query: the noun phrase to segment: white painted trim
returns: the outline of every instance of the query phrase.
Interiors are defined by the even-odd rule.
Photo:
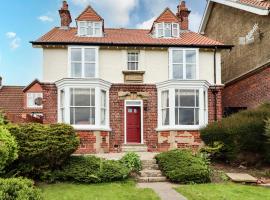
[[[237,9],[243,10],[249,12],[260,15],[269,15],[270,11],[270,10],[248,5],[238,2],[226,0],[208,0],[208,2],[203,16],[201,24],[199,29],[199,33],[204,33],[210,14],[211,10],[212,10],[213,2],[222,4],[228,6],[233,7]]]
[[[143,115],[144,117],[143,112],[144,112],[143,107],[143,100],[125,100],[124,105],[124,144],[127,144],[127,132],[126,128],[127,130],[126,123],[127,122],[126,115],[126,107],[130,107],[128,106],[135,107],[140,107],[141,111],[141,144],[144,144],[144,140],[143,135],[144,137],[143,130]],[[131,104],[127,105],[127,102],[140,102],[140,105],[136,104]]]

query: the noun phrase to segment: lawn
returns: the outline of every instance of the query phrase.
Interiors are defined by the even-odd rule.
[[[42,189],[45,200],[72,200],[76,199],[83,200],[138,200],[159,200],[158,196],[150,189],[137,189],[135,183],[131,181],[126,182],[120,183],[92,184],[86,185],[88,184],[80,184],[62,183],[47,185],[40,185],[41,190]]]
[[[184,185],[175,189],[190,200],[243,200],[263,200],[270,199],[270,190],[267,188],[260,187],[256,186],[248,186],[230,183],[226,184],[211,184],[189,185]]]

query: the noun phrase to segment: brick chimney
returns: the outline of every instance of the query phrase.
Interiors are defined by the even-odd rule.
[[[62,7],[59,11],[60,16],[61,20],[61,29],[69,29],[70,25],[72,21],[71,15],[69,10],[68,7],[67,1],[63,1]]]
[[[177,11],[176,15],[180,20],[181,24],[180,26],[181,30],[188,30],[189,28],[189,15],[191,11],[186,7],[186,2],[184,1],[180,1],[180,5],[177,6]]]

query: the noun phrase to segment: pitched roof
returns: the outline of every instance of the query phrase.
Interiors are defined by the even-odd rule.
[[[148,46],[218,46],[226,48],[226,45],[216,41],[194,32],[188,31],[182,32],[179,38],[173,38],[169,39],[161,38],[154,38],[149,34],[149,30],[139,29],[120,29],[104,28],[104,37],[81,37],[77,36],[77,28],[71,28],[68,30],[64,30],[56,27],[37,40],[32,42],[33,45],[66,45],[71,44],[82,45],[86,44],[99,45],[107,45],[111,46],[116,45],[123,45],[131,46],[129,45]]]
[[[245,4],[256,7],[260,8],[269,9],[270,7],[270,1],[268,0],[238,0],[239,3]]]
[[[166,8],[154,22],[173,22],[178,23],[180,22],[176,15],[168,8]]]
[[[85,10],[75,19],[78,21],[103,21],[103,19],[91,6],[87,6]]]

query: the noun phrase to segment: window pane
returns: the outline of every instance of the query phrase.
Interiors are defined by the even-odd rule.
[[[87,35],[92,36],[93,34],[93,28],[91,24],[89,24],[87,30]]]
[[[163,109],[162,112],[162,124],[165,125],[169,125],[169,109]]]
[[[76,78],[81,77],[82,77],[82,64],[80,63],[71,63],[71,76]]]
[[[101,91],[101,106],[102,108],[106,108],[106,91],[102,90]]]
[[[199,123],[199,110],[197,107],[195,110],[195,125],[198,125]]]
[[[99,22],[95,23],[93,24],[95,24],[95,28],[101,28],[101,23]]]
[[[94,35],[97,36],[101,36],[101,28],[95,28],[95,30]]]
[[[90,106],[90,89],[71,89],[71,106]]]
[[[194,64],[187,64],[186,67],[186,78],[189,79],[195,79],[196,75],[196,65]]]
[[[89,125],[90,123],[90,109],[86,107],[87,108],[80,108],[76,107],[78,108],[70,108],[70,122],[71,124],[82,125]]]
[[[94,63],[90,63],[89,65],[89,63],[85,63],[85,77],[95,77],[95,64]]]
[[[95,49],[90,48],[86,48],[85,51],[85,61],[90,62],[95,62]]]
[[[89,105],[94,106],[95,106],[95,89],[91,89],[91,104]]]
[[[173,59],[173,63],[183,63],[183,51],[181,50],[173,50],[173,56],[172,54]]]
[[[79,48],[72,48],[71,51],[71,61],[82,61],[82,50]]]
[[[60,93],[60,107],[64,107],[65,105],[65,94],[64,90],[61,90]]]
[[[171,31],[172,30],[171,25],[170,23],[165,23],[165,37],[171,37],[172,36]]]
[[[169,107],[169,92],[167,91],[163,91],[161,95],[163,96],[161,97],[162,99],[161,98],[162,103],[161,101],[162,107],[163,108]]]
[[[80,27],[80,34],[81,36],[85,36],[86,34],[86,27]]]
[[[192,50],[191,52],[191,50],[187,50],[186,53],[186,62],[189,63],[196,63],[196,51]]]
[[[101,109],[101,124],[104,125],[106,124],[106,110],[105,109]]]
[[[175,124],[178,125],[179,125],[179,111],[178,113],[179,109],[177,108],[175,108]]]
[[[136,70],[136,63],[132,62],[128,63],[128,70]]]
[[[181,64],[174,64],[173,67],[173,78],[176,79],[183,79],[183,65]]]
[[[179,111],[179,121],[181,125],[194,125],[194,109],[192,108],[180,108]]]
[[[175,90],[175,105],[176,107],[180,106],[180,90]]]
[[[199,107],[199,90],[196,90],[196,107]],[[204,94],[205,96],[205,93]],[[204,99],[205,99],[205,98],[204,97]]]
[[[91,125],[95,124],[95,108],[91,107],[93,108],[90,108],[90,124],[93,124]]]
[[[195,94],[194,90],[181,90],[180,93],[181,91],[180,100],[180,105],[184,107],[195,107]]]

